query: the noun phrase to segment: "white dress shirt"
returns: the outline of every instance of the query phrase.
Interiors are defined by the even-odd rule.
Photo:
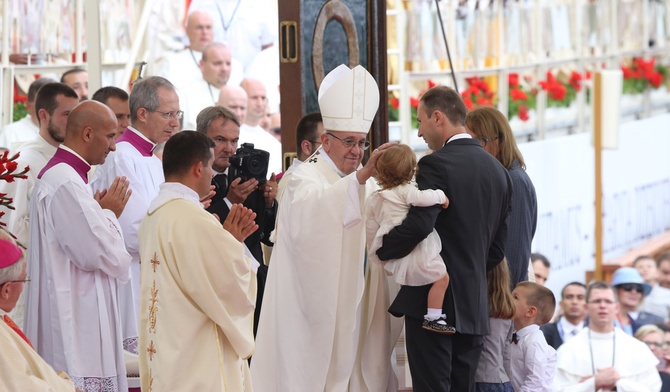
[[[509,354],[509,362],[507,372],[513,387],[516,392],[549,392],[553,391],[552,386],[556,365],[557,357],[556,352],[552,347],[548,345],[544,336],[538,325],[532,324],[516,332],[518,343],[513,343],[508,346]]]
[[[564,317],[560,317],[558,324],[558,329],[562,339],[565,344],[568,340],[578,334],[581,329],[583,328],[584,324],[583,320],[576,325],[571,323]]]

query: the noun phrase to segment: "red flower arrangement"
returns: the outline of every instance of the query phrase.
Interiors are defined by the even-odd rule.
[[[546,73],[547,80],[539,82],[540,87],[547,92],[547,107],[569,107],[571,103],[575,100],[577,92],[581,90],[582,86],[581,85],[584,78],[581,74],[575,71],[572,71],[568,74],[560,71],[558,77],[556,77],[550,72]]]
[[[468,85],[468,87],[460,94],[467,108],[472,111],[475,107],[488,106],[494,106],[495,93],[491,90],[489,84],[479,77],[465,78]]]
[[[410,97],[411,119],[411,124],[414,129],[418,129],[419,124],[417,119],[417,115],[418,105],[420,101],[420,98],[427,90],[439,85],[431,80],[427,80],[427,89],[421,90],[418,97]],[[389,110],[389,121],[399,121],[399,115],[398,111],[400,102],[398,98],[394,95],[390,95],[388,104]]]
[[[18,85],[15,80],[14,85],[13,103],[14,104],[12,120],[17,121],[25,117],[28,113],[26,106],[27,96],[19,93]]]
[[[647,61],[641,58],[633,58],[628,65],[624,64],[621,68],[623,73],[623,92],[630,94],[639,94],[644,92],[648,87],[659,88],[663,83],[667,76],[667,67],[655,64],[655,59],[653,58]]]
[[[0,157],[0,181],[13,182],[17,179],[27,179],[27,173],[30,169],[28,165],[20,173],[15,173],[18,168],[18,164],[16,160],[19,156],[19,152],[10,158],[8,157],[9,151],[5,151]],[[4,193],[0,193],[0,205],[8,209],[12,210],[15,208],[12,206],[13,200]],[[0,221],[0,227],[6,227],[6,223]],[[0,211],[0,219],[5,213],[4,211]]]
[[[520,84],[519,75],[515,73],[511,73],[508,77],[509,94],[508,97],[508,118],[511,119],[516,116],[523,121],[528,121],[529,117],[529,110],[535,108],[536,102],[535,95],[536,97],[536,92],[528,91]]]

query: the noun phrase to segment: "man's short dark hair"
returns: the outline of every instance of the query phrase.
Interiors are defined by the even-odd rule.
[[[58,104],[56,100],[57,96],[61,95],[79,100],[77,93],[69,86],[63,83],[52,82],[44,85],[39,89],[35,101],[35,111],[38,118],[38,123],[42,123],[39,117],[39,111],[42,109],[46,110],[52,116]]]
[[[616,297],[616,293],[613,287],[613,286],[606,282],[602,281],[594,281],[588,285],[586,293],[586,302],[588,303],[590,300],[591,292],[594,290],[611,290],[614,295],[615,301],[617,300]]]
[[[586,289],[586,285],[580,282],[574,281],[569,283],[564,286],[561,292],[561,299],[565,299],[565,290],[570,286],[578,286],[583,288]]]
[[[72,74],[82,73],[83,72],[88,72],[84,69],[79,67],[75,67],[75,68],[69,70],[62,74],[60,81],[61,83],[65,83],[65,81],[66,77]]]
[[[166,178],[171,176],[184,174],[198,162],[202,162],[204,165],[208,165],[212,155],[211,149],[215,145],[204,133],[189,131],[183,131],[176,134],[169,139],[165,145],[162,162],[164,174]]]
[[[547,257],[542,254],[538,253],[532,253],[530,257],[531,261],[534,262],[539,260],[547,269],[551,268],[551,265]]]
[[[49,83],[56,83],[56,80],[49,78],[41,78],[36,80],[29,86],[27,98],[28,102],[35,102],[36,96],[37,98],[37,93],[41,87]]]
[[[659,266],[664,262],[670,262],[670,251],[666,251],[661,253],[657,256],[656,264],[657,262],[657,267],[661,267]]]
[[[227,108],[220,106],[211,106],[207,107],[200,111],[196,118],[196,131],[206,135],[213,121],[219,118],[225,118],[224,123],[229,120],[233,121],[239,128],[240,122],[236,115],[232,111]]]
[[[94,93],[91,99],[102,103],[106,105],[109,99],[113,97],[119,99],[123,101],[128,101],[129,97],[128,93],[122,89],[114,86],[107,86],[101,88]]]
[[[301,152],[301,145],[302,141],[306,140],[312,142],[317,136],[318,124],[323,123],[322,116],[320,112],[313,112],[315,113],[310,113],[301,118],[297,126],[296,131],[296,144],[297,152]]]
[[[143,79],[133,85],[133,88],[130,94],[129,99],[130,117],[131,123],[137,120],[137,112],[140,108],[144,108],[149,111],[153,111],[157,110],[160,104],[158,96],[158,89],[163,88],[172,91],[176,90],[174,86],[169,80],[159,76],[152,76]]]
[[[436,86],[427,91],[421,98],[421,102],[423,102],[423,108],[428,118],[430,118],[435,110],[443,112],[453,126],[464,126],[467,112],[467,108],[458,92],[451,88],[446,86]]]

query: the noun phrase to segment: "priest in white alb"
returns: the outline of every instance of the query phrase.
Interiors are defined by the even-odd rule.
[[[288,181],[278,214],[276,240],[271,259],[265,297],[258,330],[256,351],[251,363],[251,371],[255,389],[261,391],[306,391],[389,390],[387,385],[377,386],[380,378],[384,384],[391,376],[390,352],[392,347],[389,315],[385,310],[379,315],[377,304],[386,307],[390,303],[383,268],[369,264],[365,270],[365,240],[364,205],[366,196],[376,189],[372,176],[377,158],[390,144],[383,145],[373,152],[366,166],[360,166],[364,153],[369,146],[367,135],[379,104],[379,88],[373,77],[361,66],[350,69],[342,64],[327,75],[322,82],[319,91],[319,101],[325,132],[321,137],[322,149],[294,171]],[[371,331],[378,336],[380,345],[367,345]],[[356,356],[372,360],[363,368]],[[377,355],[368,356],[368,351],[375,351]],[[362,374],[372,369],[376,374]],[[366,287],[366,273],[368,282],[374,285]]]
[[[589,325],[581,330],[578,334],[560,346],[557,352],[557,366],[553,386],[555,392],[603,392],[607,391],[628,392],[657,392],[661,390],[661,380],[657,367],[658,361],[646,344],[628,335],[620,328],[614,325],[619,306],[613,287],[606,282],[596,281],[588,286],[586,296],[589,315]]]
[[[26,333],[40,355],[57,371],[67,372],[77,388],[83,391],[127,391],[126,371],[123,355],[120,318],[118,305],[119,283],[128,281],[131,256],[126,252],[118,219],[131,193],[124,178],[116,179],[107,191],[93,193],[87,182],[87,175],[92,165],[103,163],[107,154],[115,149],[114,138],[118,122],[110,108],[96,101],[83,101],[69,115],[64,142],[38,176],[30,206],[31,215],[29,261],[29,274],[32,280],[26,306]]]
[[[160,159],[152,152],[159,143],[165,143],[171,135],[178,130],[181,113],[178,96],[173,85],[166,79],[159,77],[148,77],[135,84],[129,98],[131,126],[116,140],[116,151],[112,152],[103,164],[97,168],[92,180],[92,189],[97,190],[109,187],[117,177],[123,176],[129,181],[133,196],[129,201],[119,219],[127,252],[132,256],[130,283],[121,285],[120,304],[124,349],[137,354],[137,324],[139,308],[140,261],[139,257],[138,228],[148,209],[149,204],[159,192],[159,185],[165,181]]]
[[[223,225],[214,216],[205,210],[199,200],[209,193],[213,174],[214,144],[205,134],[197,132],[180,132],[166,143],[163,158],[166,181],[160,188],[160,193],[151,203],[149,210],[139,229],[141,263],[140,354],[140,374],[143,391],[251,391],[252,387],[247,360],[254,351],[252,327],[256,289],[256,278],[249,258],[245,257],[242,241],[259,227],[252,221],[256,214],[240,205],[234,205]]]

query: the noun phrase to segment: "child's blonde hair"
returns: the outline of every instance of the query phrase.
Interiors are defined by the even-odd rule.
[[[515,307],[510,288],[510,274],[507,260],[505,258],[494,268],[487,272],[487,285],[489,309],[489,315],[491,318],[506,319],[508,320],[513,318],[515,314]]]
[[[376,176],[378,184],[384,189],[390,189],[411,181],[415,173],[417,162],[415,154],[408,145],[402,144],[398,144],[384,150],[383,154],[379,157],[376,163],[376,168],[377,172]]]

